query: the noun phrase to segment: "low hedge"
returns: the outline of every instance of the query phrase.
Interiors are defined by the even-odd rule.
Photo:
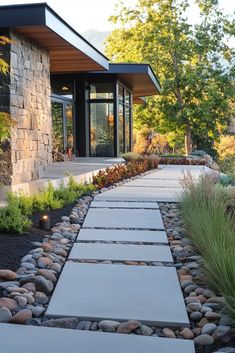
[[[130,161],[125,164],[120,164],[113,167],[106,168],[105,170],[101,171],[93,177],[93,184],[96,188],[100,189],[111,185],[119,182],[124,179],[127,179],[142,173],[148,170],[155,169],[157,168],[159,163],[159,159],[154,156],[149,156],[144,158]]]

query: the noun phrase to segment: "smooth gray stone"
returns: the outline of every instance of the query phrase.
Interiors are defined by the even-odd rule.
[[[127,266],[100,264],[91,264],[67,262],[62,272],[48,307],[46,314],[49,317],[76,317],[80,320],[109,320],[126,321],[132,319],[140,321],[149,325],[155,325],[167,327],[176,327],[189,326],[189,322],[175,267]]]
[[[178,202],[178,196],[181,192],[183,188],[159,188],[137,187],[131,187],[127,188],[126,186],[121,186],[95,196],[94,200],[97,201],[141,201],[170,202]]]
[[[114,241],[133,242],[156,243],[164,243],[168,244],[167,236],[165,231],[159,231],[137,230],[120,230],[90,229],[84,229],[82,228],[78,234],[77,241]]]
[[[138,335],[129,335],[110,333],[95,332],[65,329],[59,328],[51,328],[19,325],[7,324],[1,324],[0,329],[0,333],[1,351],[5,353],[54,353],[102,353],[144,353],[142,352],[154,353],[158,352],[165,353],[195,353],[193,342],[187,340],[137,336]]]
[[[121,202],[109,201],[111,202],[103,201],[93,201],[90,206],[92,208],[117,208],[144,209],[159,209],[159,207],[158,203],[154,202]]]
[[[123,261],[131,261],[150,262],[154,261],[167,262],[173,262],[173,260],[169,246],[161,245],[143,245],[121,244],[102,244],[80,243],[75,243],[69,255],[69,259],[77,259],[81,260],[85,259],[100,260]]]
[[[95,228],[93,227],[106,228],[126,228],[149,229],[153,229],[164,230],[164,226],[162,221],[161,214],[159,210],[153,210],[131,209],[107,209],[91,208],[88,212],[83,225],[84,228],[88,227]]]

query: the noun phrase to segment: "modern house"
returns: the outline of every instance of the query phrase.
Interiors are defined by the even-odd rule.
[[[52,162],[52,150],[64,152],[70,150],[77,156],[111,156],[116,157],[132,148],[132,108],[133,104],[143,103],[143,97],[155,95],[160,93],[161,88],[157,78],[148,64],[110,64],[108,59],[75,31],[45,3],[6,6],[0,6],[0,35],[6,36],[11,39],[11,44],[4,46],[0,46],[0,53],[10,66],[10,75],[0,75],[0,112],[5,112],[10,114],[14,122],[12,129],[10,142],[4,146],[5,152],[1,158],[5,158],[5,166],[0,169],[0,182],[10,186],[38,179],[42,176],[46,166]]]

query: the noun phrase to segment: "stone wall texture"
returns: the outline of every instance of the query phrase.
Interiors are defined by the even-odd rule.
[[[52,131],[50,74],[50,63],[48,51],[42,48],[27,38],[16,33],[11,32],[10,37],[12,41],[10,48],[10,113],[14,123],[11,134],[12,181],[12,185],[27,182],[37,179],[42,176],[46,165],[52,162]]]

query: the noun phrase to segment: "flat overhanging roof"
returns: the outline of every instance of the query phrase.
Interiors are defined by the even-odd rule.
[[[162,89],[160,84],[150,65],[148,64],[121,63],[110,63],[108,72],[103,72],[103,74],[113,74],[117,75],[117,78],[133,91],[133,102],[139,104],[143,103],[145,99],[143,98],[147,97],[160,94]]]
[[[32,39],[44,48],[48,49],[50,56],[51,73],[86,72],[100,70],[108,70],[109,66],[108,59],[87,41],[71,27],[60,17],[45,3],[36,3],[34,4],[11,5],[5,6],[0,6],[0,28],[11,28],[20,33]]]

